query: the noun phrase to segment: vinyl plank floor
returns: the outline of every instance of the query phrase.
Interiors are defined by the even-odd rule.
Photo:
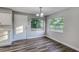
[[[13,42],[14,43],[10,46],[0,47],[0,52],[76,52],[76,51],[59,43],[54,41],[50,39],[45,37],[40,37],[42,38],[37,38],[29,39],[21,40]]]

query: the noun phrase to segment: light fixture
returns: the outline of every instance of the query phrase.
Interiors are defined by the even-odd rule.
[[[37,16],[39,16],[38,12],[36,15]]]
[[[36,14],[36,16],[41,17],[45,16],[44,15],[44,13],[42,11],[42,7],[39,7],[40,11],[40,12]]]

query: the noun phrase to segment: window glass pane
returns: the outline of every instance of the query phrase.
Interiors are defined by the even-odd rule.
[[[42,19],[36,18],[32,18],[31,25],[32,30],[37,30],[38,29],[39,30],[44,28],[44,21]]]
[[[8,35],[4,35],[3,37],[2,35],[2,40],[7,40],[8,39]]]
[[[52,31],[55,30],[53,31],[58,31],[59,33],[59,31],[63,32],[64,24],[64,18],[62,17],[54,17],[56,18],[52,18],[50,23],[50,27]]]
[[[6,32],[3,32],[3,36],[4,35],[8,34],[8,31],[4,31]]]
[[[16,34],[22,33],[23,31],[23,25],[16,28]]]
[[[0,35],[0,41],[1,41],[9,39],[8,35],[9,35],[8,31],[3,31],[5,32],[1,32]]]

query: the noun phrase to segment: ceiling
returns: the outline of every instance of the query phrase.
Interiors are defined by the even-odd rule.
[[[40,9],[39,11],[39,7],[7,7],[15,11],[26,13],[33,14],[39,13]],[[69,7],[42,7],[42,11],[44,14],[45,15],[49,15],[54,13],[68,8]]]

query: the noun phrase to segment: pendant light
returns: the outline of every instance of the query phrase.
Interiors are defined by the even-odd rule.
[[[39,7],[39,11],[40,9],[39,13],[36,14],[36,16],[41,17],[45,16],[44,15],[44,13],[42,11],[42,7]]]

